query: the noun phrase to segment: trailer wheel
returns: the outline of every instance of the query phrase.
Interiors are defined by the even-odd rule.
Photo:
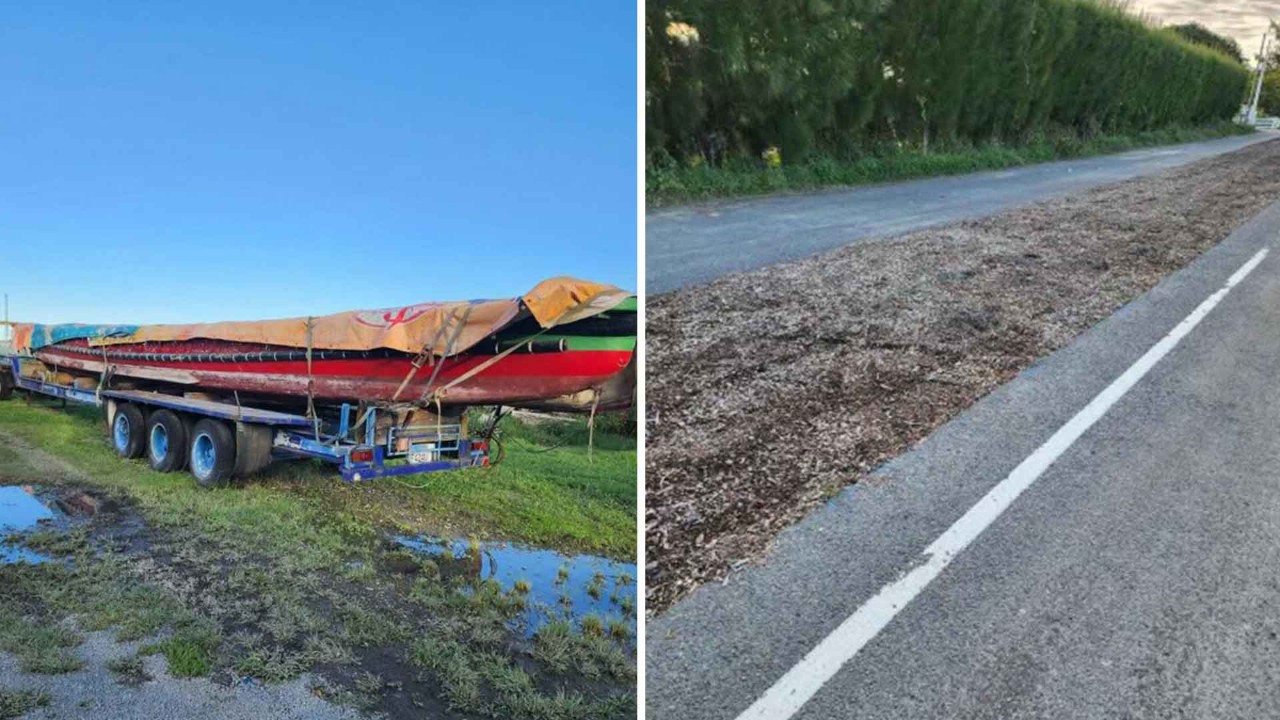
[[[146,449],[146,424],[141,410],[135,404],[125,403],[118,406],[111,428],[113,445],[118,455],[123,458],[132,459],[140,457]]]
[[[7,400],[12,396],[14,388],[14,382],[9,370],[0,366],[0,400]]]
[[[189,458],[190,471],[199,486],[209,488],[224,485],[230,478],[234,468],[236,452],[234,435],[226,424],[220,421],[206,418],[198,421],[195,425],[191,434]]]
[[[165,408],[151,413],[148,423],[148,457],[151,468],[159,472],[171,472],[182,469],[186,463],[188,448],[186,426],[176,413]]]

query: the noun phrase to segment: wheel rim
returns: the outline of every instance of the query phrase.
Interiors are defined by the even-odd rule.
[[[157,423],[152,428],[150,435],[150,446],[152,457],[157,461],[162,461],[168,456],[169,446],[167,431],[162,424]]]
[[[130,438],[130,423],[128,417],[122,413],[117,413],[113,425],[113,438],[117,450],[122,451],[127,448]]]
[[[196,438],[193,444],[191,461],[193,470],[198,477],[205,478],[212,473],[216,460],[216,454],[211,437],[205,433],[201,433]]]

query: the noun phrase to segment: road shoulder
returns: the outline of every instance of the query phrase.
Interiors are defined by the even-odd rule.
[[[734,574],[726,584],[705,585],[665,615],[650,620],[648,632],[648,685],[668,689],[660,695],[651,692],[647,705],[651,717],[730,718],[743,709],[844,618],[915,560],[921,550],[1066,420],[1213,291],[1255,251],[1272,240],[1280,217],[1280,207],[1271,206],[1209,251],[1054,354],[1020,373],[1016,378],[940,428],[916,448],[879,469],[869,481],[850,488],[778,538],[772,553],[762,565]]]

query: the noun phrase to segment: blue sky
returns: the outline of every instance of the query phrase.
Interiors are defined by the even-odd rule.
[[[171,322],[282,317],[446,299],[515,296],[545,277],[563,274],[636,287],[636,62],[634,2],[539,2],[217,3],[196,10],[179,3],[30,3],[7,9],[0,37],[0,291],[9,292],[13,318],[53,322]]]

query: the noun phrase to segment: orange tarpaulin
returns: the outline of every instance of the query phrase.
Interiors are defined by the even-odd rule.
[[[92,345],[207,339],[281,346],[347,350],[394,349],[414,354],[428,347],[436,355],[460,353],[506,326],[519,316],[522,303],[544,329],[565,324],[603,313],[633,295],[614,286],[559,276],[542,282],[521,298],[479,301],[431,302],[404,307],[369,311],[351,311],[324,316],[257,321],[239,321],[176,325],[110,326],[43,326],[15,323],[14,346],[23,352],[49,344],[54,337],[87,337]]]

